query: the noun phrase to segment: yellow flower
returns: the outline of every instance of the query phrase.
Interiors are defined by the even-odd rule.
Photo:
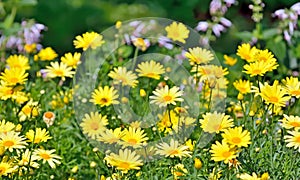
[[[250,74],[250,77],[257,76],[264,76],[264,74],[268,71],[267,64],[265,62],[261,61],[255,61],[255,62],[248,64],[247,64],[242,67],[246,70],[242,71],[246,73],[246,74]]]
[[[254,56],[257,51],[256,47],[252,47],[252,49],[249,43],[243,43],[242,45],[238,46],[237,55],[241,58],[247,61],[247,62],[251,62],[255,61]]]
[[[0,79],[2,79],[7,85],[8,86],[14,86],[18,84],[25,84],[26,80],[27,82],[28,73],[26,73],[24,69],[17,68],[13,68],[11,69],[5,69],[4,72],[1,73]]]
[[[30,53],[32,53],[36,51],[36,46],[38,46],[34,43],[32,44],[25,44],[24,47],[25,52]]]
[[[184,40],[187,39],[189,35],[189,31],[185,25],[181,23],[179,23],[173,22],[173,23],[166,27],[165,29],[167,33],[167,37],[174,41],[177,41],[183,43],[187,42]]]
[[[72,68],[67,66],[65,63],[61,62],[60,64],[57,62],[51,62],[50,65],[52,66],[46,66],[47,70],[46,68],[45,73],[47,73],[47,77],[53,78],[60,77],[64,82],[67,76],[68,77],[72,78],[75,73],[76,72],[72,71]]]
[[[97,90],[96,88],[92,94],[92,99],[89,101],[92,102],[96,105],[100,105],[101,107],[106,106],[108,106],[112,104],[119,104],[119,103],[116,99],[119,97],[116,90],[115,91],[114,87],[109,88],[108,86],[103,87],[105,88],[99,87]]]
[[[177,115],[172,109],[169,114],[167,110],[163,115],[159,114],[158,116],[160,120],[157,124],[158,128],[158,130],[162,132],[165,131],[167,132],[165,133],[169,133],[173,130],[171,129],[172,125],[172,122],[170,121],[173,119],[173,121],[179,117]],[[170,117],[169,115],[170,113]],[[177,119],[176,121],[178,121]],[[171,117],[171,120],[170,119]]]
[[[289,116],[285,114],[283,116],[285,117],[281,120],[280,121],[282,122],[281,126],[287,129],[290,129],[295,128],[297,131],[300,127],[300,118],[299,116],[295,116],[291,115]]]
[[[115,167],[119,170],[120,170],[124,173],[127,173],[129,169],[130,170],[133,169],[138,170],[141,168],[139,167],[143,165],[142,159],[141,161],[139,154],[138,156],[135,151],[132,151],[128,149],[122,150],[120,149],[118,154],[112,153],[108,156],[107,156],[103,159],[106,160],[107,164],[108,164]]]
[[[199,77],[200,77],[200,81],[211,81],[211,80],[215,83],[216,83],[216,79],[219,79],[223,77],[229,73],[227,68],[222,69],[224,68],[222,66],[210,65],[203,65],[199,66],[193,66],[191,70],[191,72],[196,72],[196,76]]]
[[[191,65],[198,64],[208,64],[212,59],[213,61],[214,57],[210,50],[204,49],[200,47],[196,47],[194,48],[190,48],[189,47],[188,52],[185,53],[185,55],[189,60]]]
[[[49,126],[53,125],[55,118],[55,114],[53,112],[49,111],[47,113],[46,111],[43,115],[43,121],[46,123],[47,127],[51,127]]]
[[[165,73],[165,69],[164,68],[159,62],[155,62],[154,60],[149,61],[138,64],[138,69],[135,71],[139,73],[139,76],[143,77],[147,77],[159,80],[161,74]]]
[[[292,76],[290,77],[286,77],[286,79],[282,80],[284,85],[285,85],[285,89],[286,89],[290,96],[293,96],[297,98],[300,98],[300,83],[297,77],[292,77]]]
[[[116,67],[118,68],[114,68],[108,75],[110,77],[113,79],[114,79],[114,84],[118,84],[120,83],[123,85],[121,86],[126,86],[135,87],[138,83],[136,74],[134,74],[131,70],[127,71],[126,67]]]
[[[133,40],[133,43],[135,47],[143,51],[144,51],[148,48],[147,47],[145,40],[142,38],[137,38]]]
[[[285,146],[290,147],[294,147],[294,149],[297,149],[298,148],[299,153],[300,151],[300,132],[297,130],[292,130],[294,131],[289,131],[287,132],[291,135],[288,135],[284,136],[285,142],[289,143]]]
[[[11,131],[6,133],[0,134],[0,144],[2,147],[3,145],[6,151],[8,149],[11,153],[13,150],[14,149],[21,149],[26,147],[27,143],[24,140],[26,139],[22,136],[19,136],[20,133],[19,132],[15,132]]]
[[[49,136],[49,132],[45,129],[37,128],[36,131],[30,130],[26,133],[26,138],[29,139],[29,142],[34,142],[32,143],[39,144],[41,142],[46,142],[50,139],[52,138]]]
[[[66,64],[66,65],[71,67],[75,69],[78,67],[76,66],[82,62],[80,62],[81,54],[82,53],[75,52],[73,56],[71,53],[66,53],[62,58],[61,56],[61,61]]]
[[[179,88],[175,86],[169,89],[169,87],[167,84],[166,86],[160,89],[155,89],[157,90],[153,91],[154,96],[150,96],[149,98],[151,99],[150,103],[154,103],[158,105],[160,106],[158,107],[165,107],[170,104],[176,105],[176,101],[182,102],[183,100],[183,99],[179,97],[183,95],[183,93]]]
[[[20,157],[22,158],[18,161],[18,165],[21,166],[28,166],[29,160],[30,162],[30,166],[34,168],[38,168],[39,166],[40,165],[36,162],[34,162],[38,159],[37,158],[36,156],[32,156],[31,153],[32,152],[28,149],[26,149],[25,152],[22,153]]]
[[[237,58],[234,58],[227,55],[224,55],[223,57],[225,61],[223,62],[226,64],[230,66],[234,66],[237,62]]]
[[[111,129],[105,129],[105,131],[100,132],[100,136],[96,139],[99,141],[110,144],[117,143],[124,135],[124,131],[121,130],[121,128],[117,128],[113,130]]]
[[[20,118],[20,121],[24,121],[28,118],[30,118],[35,117],[39,115],[38,104],[38,102],[34,102],[32,99],[26,103],[27,104],[23,106],[19,114]]]
[[[140,89],[140,95],[141,97],[145,97],[147,94],[145,90],[144,89]]]
[[[82,36],[79,35],[75,37],[75,41],[74,39],[73,43],[76,49],[78,48],[82,48],[84,52],[85,51],[89,48],[95,49],[100,46],[104,43],[106,42],[103,40],[103,36],[95,32],[87,32],[83,34],[82,35]]]
[[[188,146],[190,151],[193,151],[194,149],[195,143],[196,142],[191,140],[191,139],[188,139],[185,143],[186,146]]]
[[[3,119],[0,123],[0,134],[7,134],[5,133],[13,131],[14,127],[15,129],[15,124],[11,122],[7,121],[6,121]]]
[[[220,131],[224,131],[224,130],[233,126],[233,119],[230,119],[230,117],[224,113],[219,113],[215,111],[216,112],[212,113],[209,112],[203,115],[203,119],[200,119],[201,128],[202,128],[204,132],[215,133],[219,133]]]
[[[231,160],[237,157],[236,152],[235,150],[230,148],[228,144],[223,141],[222,140],[222,144],[219,142],[217,140],[215,145],[214,143],[211,147],[210,153],[212,153],[211,158],[213,160],[217,162],[220,161],[225,161],[223,162],[227,164],[230,160]]]
[[[120,29],[122,25],[122,22],[121,21],[117,21],[115,25],[116,29]]]
[[[261,175],[261,180],[268,180],[270,178],[268,172],[266,172]]]
[[[43,160],[43,163],[47,163],[46,162],[50,165],[51,168],[56,168],[56,165],[58,165],[62,163],[58,160],[63,158],[61,158],[61,157],[55,154],[52,154],[56,151],[55,149],[49,150],[39,149],[35,149],[33,153],[33,157],[38,160]]]
[[[260,95],[262,97],[266,104],[272,104],[276,106],[286,107],[286,102],[291,98],[283,88],[279,85],[277,80],[275,80],[272,86],[266,83],[260,87],[261,92]]]
[[[50,47],[48,47],[44,49],[41,49],[37,55],[40,60],[45,61],[50,61],[56,58],[59,55]]]
[[[179,142],[173,139],[171,139],[170,144],[166,143],[167,142],[163,142],[161,143],[156,145],[157,149],[156,154],[161,155],[167,157],[172,157],[170,158],[179,157],[181,159],[183,157],[187,157],[185,156],[191,157],[191,152],[187,149],[189,149],[189,147],[184,145],[179,145]]]
[[[202,163],[200,159],[199,158],[195,158],[194,161],[194,167],[199,170],[200,168],[201,170],[202,164]]]
[[[171,170],[171,171],[173,175],[175,180],[180,179],[182,179],[179,177],[185,176],[188,172],[186,168],[185,168],[183,164],[176,164]]]
[[[91,112],[89,116],[89,114],[85,114],[85,119],[84,117],[82,121],[80,124],[83,130],[83,133],[86,134],[93,139],[96,139],[101,133],[105,131],[106,127],[105,127],[108,123],[107,115],[103,116],[97,112]]]
[[[143,130],[140,128],[136,128],[128,127],[130,128],[126,129],[123,131],[124,135],[121,139],[122,141],[118,143],[124,146],[122,147],[124,148],[129,146],[134,148],[138,148],[145,144],[148,139],[147,134],[145,134],[144,130]]]
[[[222,137],[224,138],[224,142],[225,142],[231,145],[239,147],[249,147],[247,146],[251,143],[251,139],[249,131],[245,130],[243,131],[242,127],[235,127],[233,128],[225,129],[223,134],[222,132]]]
[[[243,180],[261,180],[261,178],[260,178],[256,175],[257,174],[253,172],[252,175],[252,176],[246,173],[239,175],[239,178]]]
[[[209,180],[217,180],[223,175],[220,173],[223,171],[218,169],[218,170],[215,168],[213,168],[213,171],[209,174],[208,179]]]
[[[251,87],[252,83],[249,82],[251,81],[246,80],[238,79],[240,80],[236,80],[233,84],[235,88],[240,92],[238,93],[245,94],[246,94],[250,92],[251,91]]]
[[[14,165],[10,159],[10,161],[6,161],[8,160],[8,158],[6,155],[2,160],[0,164],[0,177],[3,176],[7,176],[12,173],[18,168],[16,167],[14,167]]]
[[[6,62],[9,67],[9,69],[14,68],[18,68],[26,70],[30,69],[29,63],[29,59],[26,57],[22,55],[10,55],[6,61]]]

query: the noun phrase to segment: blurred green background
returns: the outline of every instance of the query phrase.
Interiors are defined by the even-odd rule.
[[[44,34],[42,45],[53,47],[60,55],[68,51],[75,51],[72,42],[75,36],[87,31],[92,30],[100,32],[109,27],[114,25],[117,20],[128,20],[133,18],[148,17],[163,17],[183,22],[193,28],[196,26],[198,21],[205,20],[210,18],[209,11],[210,0],[122,0],[39,0],[37,6],[23,8],[18,11],[17,20],[28,19],[32,18],[41,23],[45,24],[49,28]],[[233,53],[239,40],[233,36],[237,31],[249,30],[253,28],[254,24],[251,18],[251,12],[248,7],[251,2],[250,0],[239,1],[236,6],[231,7],[225,17],[233,21],[233,26],[216,41],[211,44],[212,48],[221,52]],[[299,1],[295,0],[264,0],[265,6],[263,25],[268,26],[275,20],[271,18],[271,13],[280,8],[288,7]],[[229,41],[232,46],[228,46]]]

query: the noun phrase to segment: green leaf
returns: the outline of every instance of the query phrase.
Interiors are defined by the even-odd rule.
[[[286,46],[284,42],[285,41],[278,41],[274,40],[274,38],[270,40],[269,40],[266,45],[266,48],[270,49],[275,55],[278,59],[280,61],[283,63],[284,59],[286,56],[286,50],[287,52]]]
[[[252,38],[253,37],[251,32],[247,31],[243,31],[243,32],[236,33],[235,36],[240,39],[246,42],[251,40]]]
[[[17,4],[20,6],[33,6],[37,4],[37,0],[22,0]]]
[[[274,28],[270,29],[268,29],[263,31],[262,35],[262,39],[265,39],[266,40],[271,38],[279,34],[280,32],[278,29]]]

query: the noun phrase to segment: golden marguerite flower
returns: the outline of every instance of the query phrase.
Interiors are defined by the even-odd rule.
[[[16,127],[14,123],[7,121],[4,119],[2,121],[1,119],[0,126],[0,134],[4,134],[2,133],[7,134],[5,133],[9,132],[13,131],[15,127]]]
[[[242,127],[235,127],[233,128],[225,129],[223,133],[222,132],[222,137],[223,137],[225,142],[233,146],[242,147],[249,147],[247,146],[251,143],[251,139],[249,131],[245,130],[243,131]]]
[[[4,81],[5,82],[7,86],[14,86],[18,84],[25,84],[26,80],[27,82],[28,73],[26,73],[24,69],[16,68],[12,68],[10,69],[5,69],[4,72],[1,73],[0,79]]]
[[[257,61],[253,62],[249,64],[244,65],[243,68],[246,69],[242,72],[246,72],[245,73],[250,75],[250,77],[257,76],[264,76],[267,71],[268,71],[268,67],[266,63],[262,61]]]
[[[75,71],[72,71],[72,68],[67,66],[65,63],[61,62],[62,63],[56,62],[51,62],[50,65],[52,66],[46,66],[45,74],[46,73],[47,73],[47,77],[53,78],[60,77],[64,82],[66,79],[66,77],[72,78],[75,73]]]
[[[147,134],[140,128],[135,128],[129,127],[129,128],[124,130],[123,132],[124,134],[121,139],[121,140],[123,140],[118,143],[124,146],[122,147],[127,147],[129,146],[134,148],[138,148],[145,144],[148,139]]]
[[[119,104],[119,102],[117,100],[118,96],[119,97],[116,90],[115,91],[114,87],[105,86],[104,88],[100,87],[97,90],[96,88],[92,94],[92,99],[89,101],[92,102],[96,105],[100,105],[101,107],[106,106],[108,106],[112,104]]]
[[[11,131],[9,132],[0,134],[0,145],[4,147],[6,151],[7,149],[11,152],[15,149],[19,149],[26,148],[27,143],[25,142],[25,138],[23,136],[19,136],[20,133],[18,132]]]
[[[198,64],[207,64],[214,59],[214,57],[210,50],[205,49],[200,47],[196,47],[194,48],[190,48],[189,47],[188,52],[185,53],[185,55],[189,60],[191,65]]]
[[[293,96],[297,98],[300,98],[300,82],[297,77],[292,77],[292,76],[290,77],[286,77],[286,79],[282,80],[283,84],[285,85],[285,89],[286,89],[290,96]]]
[[[93,139],[95,139],[100,136],[101,133],[105,131],[106,127],[107,123],[108,125],[108,120],[106,115],[104,116],[103,116],[97,112],[92,112],[89,114],[85,114],[85,119],[84,117],[82,121],[80,124],[83,130],[83,133],[86,134]]]
[[[61,56],[61,61],[66,64],[66,65],[75,69],[77,68],[77,65],[81,63],[80,59],[81,57],[81,53],[75,52],[72,56],[72,53],[66,53],[62,58]]]
[[[258,49],[255,47],[251,47],[249,43],[243,43],[242,45],[238,46],[237,55],[241,58],[247,61],[247,62],[251,62],[255,61],[254,56],[256,53]]]
[[[212,157],[210,158],[213,160],[217,162],[220,161],[224,161],[225,165],[226,164],[231,160],[237,157],[236,152],[237,151],[233,149],[224,141],[222,141],[222,145],[220,142],[216,141],[216,143],[211,146],[211,148],[210,152]]]
[[[30,166],[34,168],[38,168],[39,166],[40,165],[36,162],[37,158],[36,156],[32,156],[32,154],[30,150],[28,149],[26,149],[21,155],[19,160],[18,161],[18,165],[21,166],[28,166],[28,165],[30,161]]]
[[[240,92],[238,93],[245,94],[250,93],[252,84],[249,80],[245,80],[239,79],[240,80],[236,80],[233,84],[235,88]]]
[[[81,48],[85,51],[89,48],[94,49],[101,46],[101,45],[106,42],[103,40],[103,36],[98,33],[94,32],[87,32],[83,34],[82,33],[82,37],[81,35],[76,36],[74,41],[73,42],[74,45],[76,49]]]
[[[208,112],[202,116],[203,118],[204,119],[200,119],[201,128],[202,128],[204,132],[213,133],[219,133],[220,131],[224,131],[224,130],[233,126],[233,119],[229,118],[231,117],[227,115],[224,114],[226,113],[219,113],[215,111],[215,112],[212,113]]]
[[[244,180],[261,180],[261,178],[259,178],[259,176],[254,172],[253,171],[252,175],[245,173],[242,174],[238,176],[239,179]]]
[[[135,38],[137,39],[133,39],[133,43],[135,47],[143,51],[144,51],[148,48],[147,47],[145,40],[142,38]]]
[[[171,139],[170,144],[169,144],[165,142],[160,143],[156,145],[157,149],[156,154],[161,155],[167,157],[172,157],[170,158],[179,157],[181,159],[183,157],[191,157],[191,152],[189,151],[189,147],[184,145],[180,145],[178,141],[173,139]]]
[[[10,69],[13,68],[18,68],[26,70],[30,69],[29,63],[29,59],[26,56],[22,55],[11,55],[7,58],[6,62]]]
[[[97,139],[99,141],[110,144],[116,143],[120,141],[120,140],[124,135],[124,131],[122,131],[120,127],[113,130],[111,129],[105,129],[105,131],[102,131]]]
[[[38,160],[42,160],[43,162],[43,164],[47,162],[50,166],[50,167],[54,169],[55,168],[57,167],[55,166],[61,164],[60,159],[62,159],[61,157],[53,153],[57,150],[54,149],[50,150],[39,149],[35,149],[32,156],[34,156],[32,157]]]
[[[0,177],[3,176],[7,176],[12,173],[17,169],[17,166],[14,166],[13,161],[11,160],[8,161],[8,157],[6,156],[5,155],[2,159],[2,161],[0,163]]]
[[[118,154],[112,153],[104,158],[105,161],[110,165],[117,168],[117,169],[122,171],[123,173],[127,173],[128,171],[133,169],[138,171],[143,164],[142,160],[140,159],[140,155],[137,155],[135,151],[130,151],[132,150],[126,149],[124,150],[120,149]]]
[[[154,60],[143,62],[142,61],[139,65],[138,63],[138,69],[135,71],[139,73],[139,76],[143,77],[147,77],[159,80],[161,74],[165,73],[165,68],[158,62],[156,62]]]
[[[58,55],[51,47],[47,47],[45,48],[40,50],[38,54],[37,55],[38,59],[40,59],[42,61],[50,61],[56,58]],[[36,58],[35,60],[37,60]]]
[[[46,142],[53,137],[50,137],[49,132],[45,129],[37,128],[36,131],[32,130],[29,130],[26,134],[26,138],[29,139],[29,142],[34,142],[32,143],[39,144],[41,142]]]
[[[185,25],[181,23],[173,22],[173,23],[166,27],[165,29],[167,33],[167,37],[174,41],[177,41],[183,43],[187,42],[184,40],[187,39],[189,35],[189,31]]]
[[[297,130],[300,128],[300,117],[298,116],[289,115],[289,116],[285,114],[283,114],[284,118],[281,120],[279,120],[283,123],[280,125],[286,129],[293,129],[293,128]]]
[[[167,85],[160,89],[157,88],[153,93],[155,95],[148,97],[151,99],[150,103],[154,103],[158,105],[160,106],[158,107],[165,107],[170,104],[176,105],[176,101],[181,102],[183,101],[183,98],[179,97],[183,95],[183,91],[181,91],[178,87],[174,86],[173,87],[169,89],[169,86]]]
[[[230,66],[234,66],[237,62],[237,58],[234,58],[227,55],[225,55],[223,56],[224,60],[224,64],[226,64]]]
[[[121,86],[126,86],[135,87],[138,83],[136,74],[129,70],[129,72],[126,67],[116,67],[107,75],[110,77],[114,80],[114,84],[118,84],[120,83],[123,85]]]
[[[284,136],[285,142],[289,143],[285,146],[290,147],[294,147],[294,149],[298,149],[299,153],[300,151],[300,132],[298,130],[294,130],[292,131],[288,131],[288,133],[289,135]]]

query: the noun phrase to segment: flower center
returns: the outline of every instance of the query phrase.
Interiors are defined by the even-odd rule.
[[[242,140],[238,137],[234,137],[233,139],[232,137],[232,142],[236,144],[239,144],[241,141]]]
[[[225,158],[227,158],[232,154],[228,151],[224,152],[223,151],[222,156]]]
[[[296,122],[291,122],[290,125],[294,127],[299,127],[300,125],[300,123]]]
[[[300,90],[294,90],[290,92],[291,94],[296,96],[300,95]]]
[[[170,153],[170,155],[175,155],[179,154],[179,152],[176,148],[174,151],[173,149]]]
[[[164,95],[164,99],[163,97],[164,101],[168,101],[167,102],[172,100],[172,97],[170,95],[166,95],[165,97]]]
[[[137,140],[132,138],[130,139],[128,139],[128,143],[133,145],[137,144]]]
[[[56,70],[55,73],[57,76],[63,76],[64,75],[64,71],[60,70]]]
[[[99,129],[99,124],[95,122],[94,122],[92,123],[91,123],[90,127],[92,128],[90,129],[97,130]]]
[[[100,101],[101,104],[104,104],[108,102],[108,99],[106,98],[101,98]]]
[[[218,131],[219,130],[221,129],[221,125],[219,124],[218,124],[214,126],[214,130]]]
[[[50,155],[48,154],[43,153],[39,155],[41,156],[41,157],[46,160],[50,159]]]
[[[13,77],[10,79],[11,83],[17,83],[18,82],[18,78],[14,77]]]
[[[255,69],[251,72],[253,72],[253,74],[260,74],[261,72],[261,70],[259,69]]]
[[[0,175],[1,175],[6,172],[7,169],[4,167],[0,167]]]
[[[130,166],[131,165],[127,162],[122,162],[119,164],[119,168],[120,167],[124,169],[128,169]]]
[[[22,110],[22,112],[26,115],[30,115],[32,110],[29,106],[25,106]]]
[[[279,99],[276,97],[271,97],[269,98],[270,102],[276,103],[277,102],[278,102]]]
[[[12,146],[15,144],[13,141],[8,140],[4,142],[3,145],[3,146],[7,147],[11,147]]]
[[[45,112],[44,116],[49,119],[53,118],[54,116],[52,112]]]

